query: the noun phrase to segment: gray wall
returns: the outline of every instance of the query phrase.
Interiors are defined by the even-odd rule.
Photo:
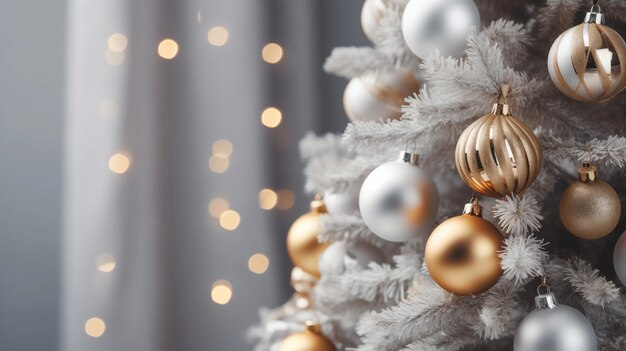
[[[0,98],[0,350],[55,350],[58,339],[58,305],[60,289],[59,261],[61,212],[63,97],[66,10],[64,1],[18,0],[3,2],[0,14]]]

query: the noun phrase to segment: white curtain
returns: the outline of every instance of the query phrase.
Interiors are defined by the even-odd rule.
[[[255,323],[258,307],[279,305],[289,295],[288,272],[283,243],[287,224],[306,208],[306,198],[302,196],[296,145],[303,132],[312,128],[321,111],[317,95],[321,54],[315,46],[316,5],[309,1],[263,1],[71,0],[69,6],[69,34],[67,101],[63,264],[62,345],[63,351],[134,350],[249,350],[242,336],[246,326]],[[294,192],[298,201],[293,210],[265,211],[258,207],[258,192],[263,188],[285,188]],[[210,200],[223,197],[242,216],[237,230],[227,231],[206,211]],[[214,141],[226,138],[234,145],[229,167],[223,174],[208,169]],[[286,50],[282,63],[272,66],[260,60],[261,49],[268,41],[280,41]],[[220,279],[229,280],[234,295],[227,305],[218,305],[211,300],[211,285]],[[266,106],[277,106],[283,111],[283,124],[274,130],[260,125],[260,113]],[[270,269],[261,276],[248,271],[247,260],[253,253],[262,253],[270,259]],[[230,32],[227,44],[219,47],[208,44],[207,32],[213,26],[223,26]],[[158,56],[157,45],[167,37],[177,42],[179,51],[171,61]]]

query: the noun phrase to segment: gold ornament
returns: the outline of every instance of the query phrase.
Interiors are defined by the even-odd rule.
[[[506,102],[506,97],[508,93],[508,86],[503,86],[500,101],[493,106],[491,113],[482,117],[470,125],[461,135],[456,146],[455,156],[456,168],[461,178],[470,188],[484,195],[496,198],[501,198],[511,193],[520,194],[531,185],[539,173],[542,160],[542,152],[538,141],[532,130],[511,114],[510,107]]]
[[[289,230],[287,238],[287,249],[290,257],[295,266],[299,267],[307,273],[319,278],[320,274],[318,265],[319,257],[330,244],[328,243],[320,243],[317,238],[320,229],[321,223],[320,215],[326,213],[326,208],[321,200],[317,199],[311,203],[311,211],[301,216],[294,222]]]
[[[559,211],[561,221],[569,232],[582,239],[593,240],[601,238],[611,233],[618,223],[621,215],[621,205],[619,197],[615,190],[607,183],[598,179],[596,167],[585,162],[579,170],[579,181],[574,183],[567,188],[561,197]]]
[[[589,103],[600,103],[610,100],[622,91],[626,86],[626,44],[621,36],[612,29],[604,25],[604,17],[597,3],[586,16],[584,23],[570,29],[561,34],[553,44],[548,57],[548,66],[551,79],[557,88],[564,94],[573,99]]]
[[[451,218],[445,221],[434,230],[428,239],[425,250],[425,261],[429,272],[434,281],[444,289],[458,295],[477,295],[487,290],[497,283],[502,273],[498,252],[502,249],[503,237],[499,230],[492,224],[482,218],[482,208],[478,203],[477,199],[473,198],[471,203],[466,204],[462,215]]]
[[[332,342],[322,334],[320,325],[311,322],[307,322],[305,330],[291,335],[282,341],[279,347],[279,351],[336,351],[336,349]]]

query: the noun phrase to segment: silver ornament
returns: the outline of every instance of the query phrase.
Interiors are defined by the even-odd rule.
[[[477,7],[473,0],[410,0],[405,9],[402,20],[402,30],[405,41],[411,50],[419,57],[425,59],[433,50],[438,50],[441,55],[445,57],[451,56],[457,58],[462,56],[467,46],[467,38],[473,29],[478,29],[480,25],[480,15]]]
[[[514,351],[597,351],[597,340],[595,332],[588,318],[576,309],[566,305],[558,305],[554,295],[549,291],[545,294],[541,294],[535,298],[537,309],[529,314],[521,323],[514,340]]]
[[[352,215],[358,212],[358,190],[351,189],[344,192],[337,193],[331,192],[325,192],[323,197],[328,213],[332,215],[338,215],[343,214],[348,215]]]
[[[621,235],[621,236],[617,242],[614,251],[613,259],[614,267],[618,277],[622,284],[626,286],[626,232]]]
[[[361,188],[359,199],[359,205],[362,217],[369,229],[379,237],[392,242],[404,242],[416,238],[428,230],[433,224],[438,211],[439,199],[437,188],[431,177],[417,165],[418,155],[403,151],[399,160],[386,163],[376,168],[368,175]]]
[[[363,268],[367,267],[370,262],[379,263],[385,262],[385,258],[380,249],[370,244],[364,242],[354,241],[347,242],[342,241],[333,243],[329,248],[324,251],[320,258],[320,268],[323,274],[340,274],[344,272],[346,266],[357,266]]]
[[[370,73],[363,76],[354,78],[349,82],[344,91],[343,100],[344,109],[348,117],[352,121],[371,121],[396,119],[402,117],[401,107],[404,103],[406,97],[419,92],[420,84],[416,77],[408,70],[401,68],[395,71],[391,72]]]

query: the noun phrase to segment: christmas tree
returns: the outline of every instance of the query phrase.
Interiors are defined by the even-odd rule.
[[[261,323],[250,330],[249,336],[257,351],[340,350],[495,350],[540,351],[626,350],[626,242],[620,204],[626,195],[622,169],[626,164],[625,113],[626,99],[618,94],[626,87],[626,45],[618,33],[626,34],[626,0],[520,0],[366,0],[362,11],[362,28],[373,43],[372,47],[335,48],[324,66],[327,72],[350,79],[343,100],[350,122],[342,135],[307,136],[300,144],[305,167],[306,192],[322,196],[315,201],[313,211],[296,221],[289,234],[288,245],[295,267],[292,276],[295,296],[279,309],[261,311]],[[304,332],[307,320],[320,324],[321,330],[312,325]]]

